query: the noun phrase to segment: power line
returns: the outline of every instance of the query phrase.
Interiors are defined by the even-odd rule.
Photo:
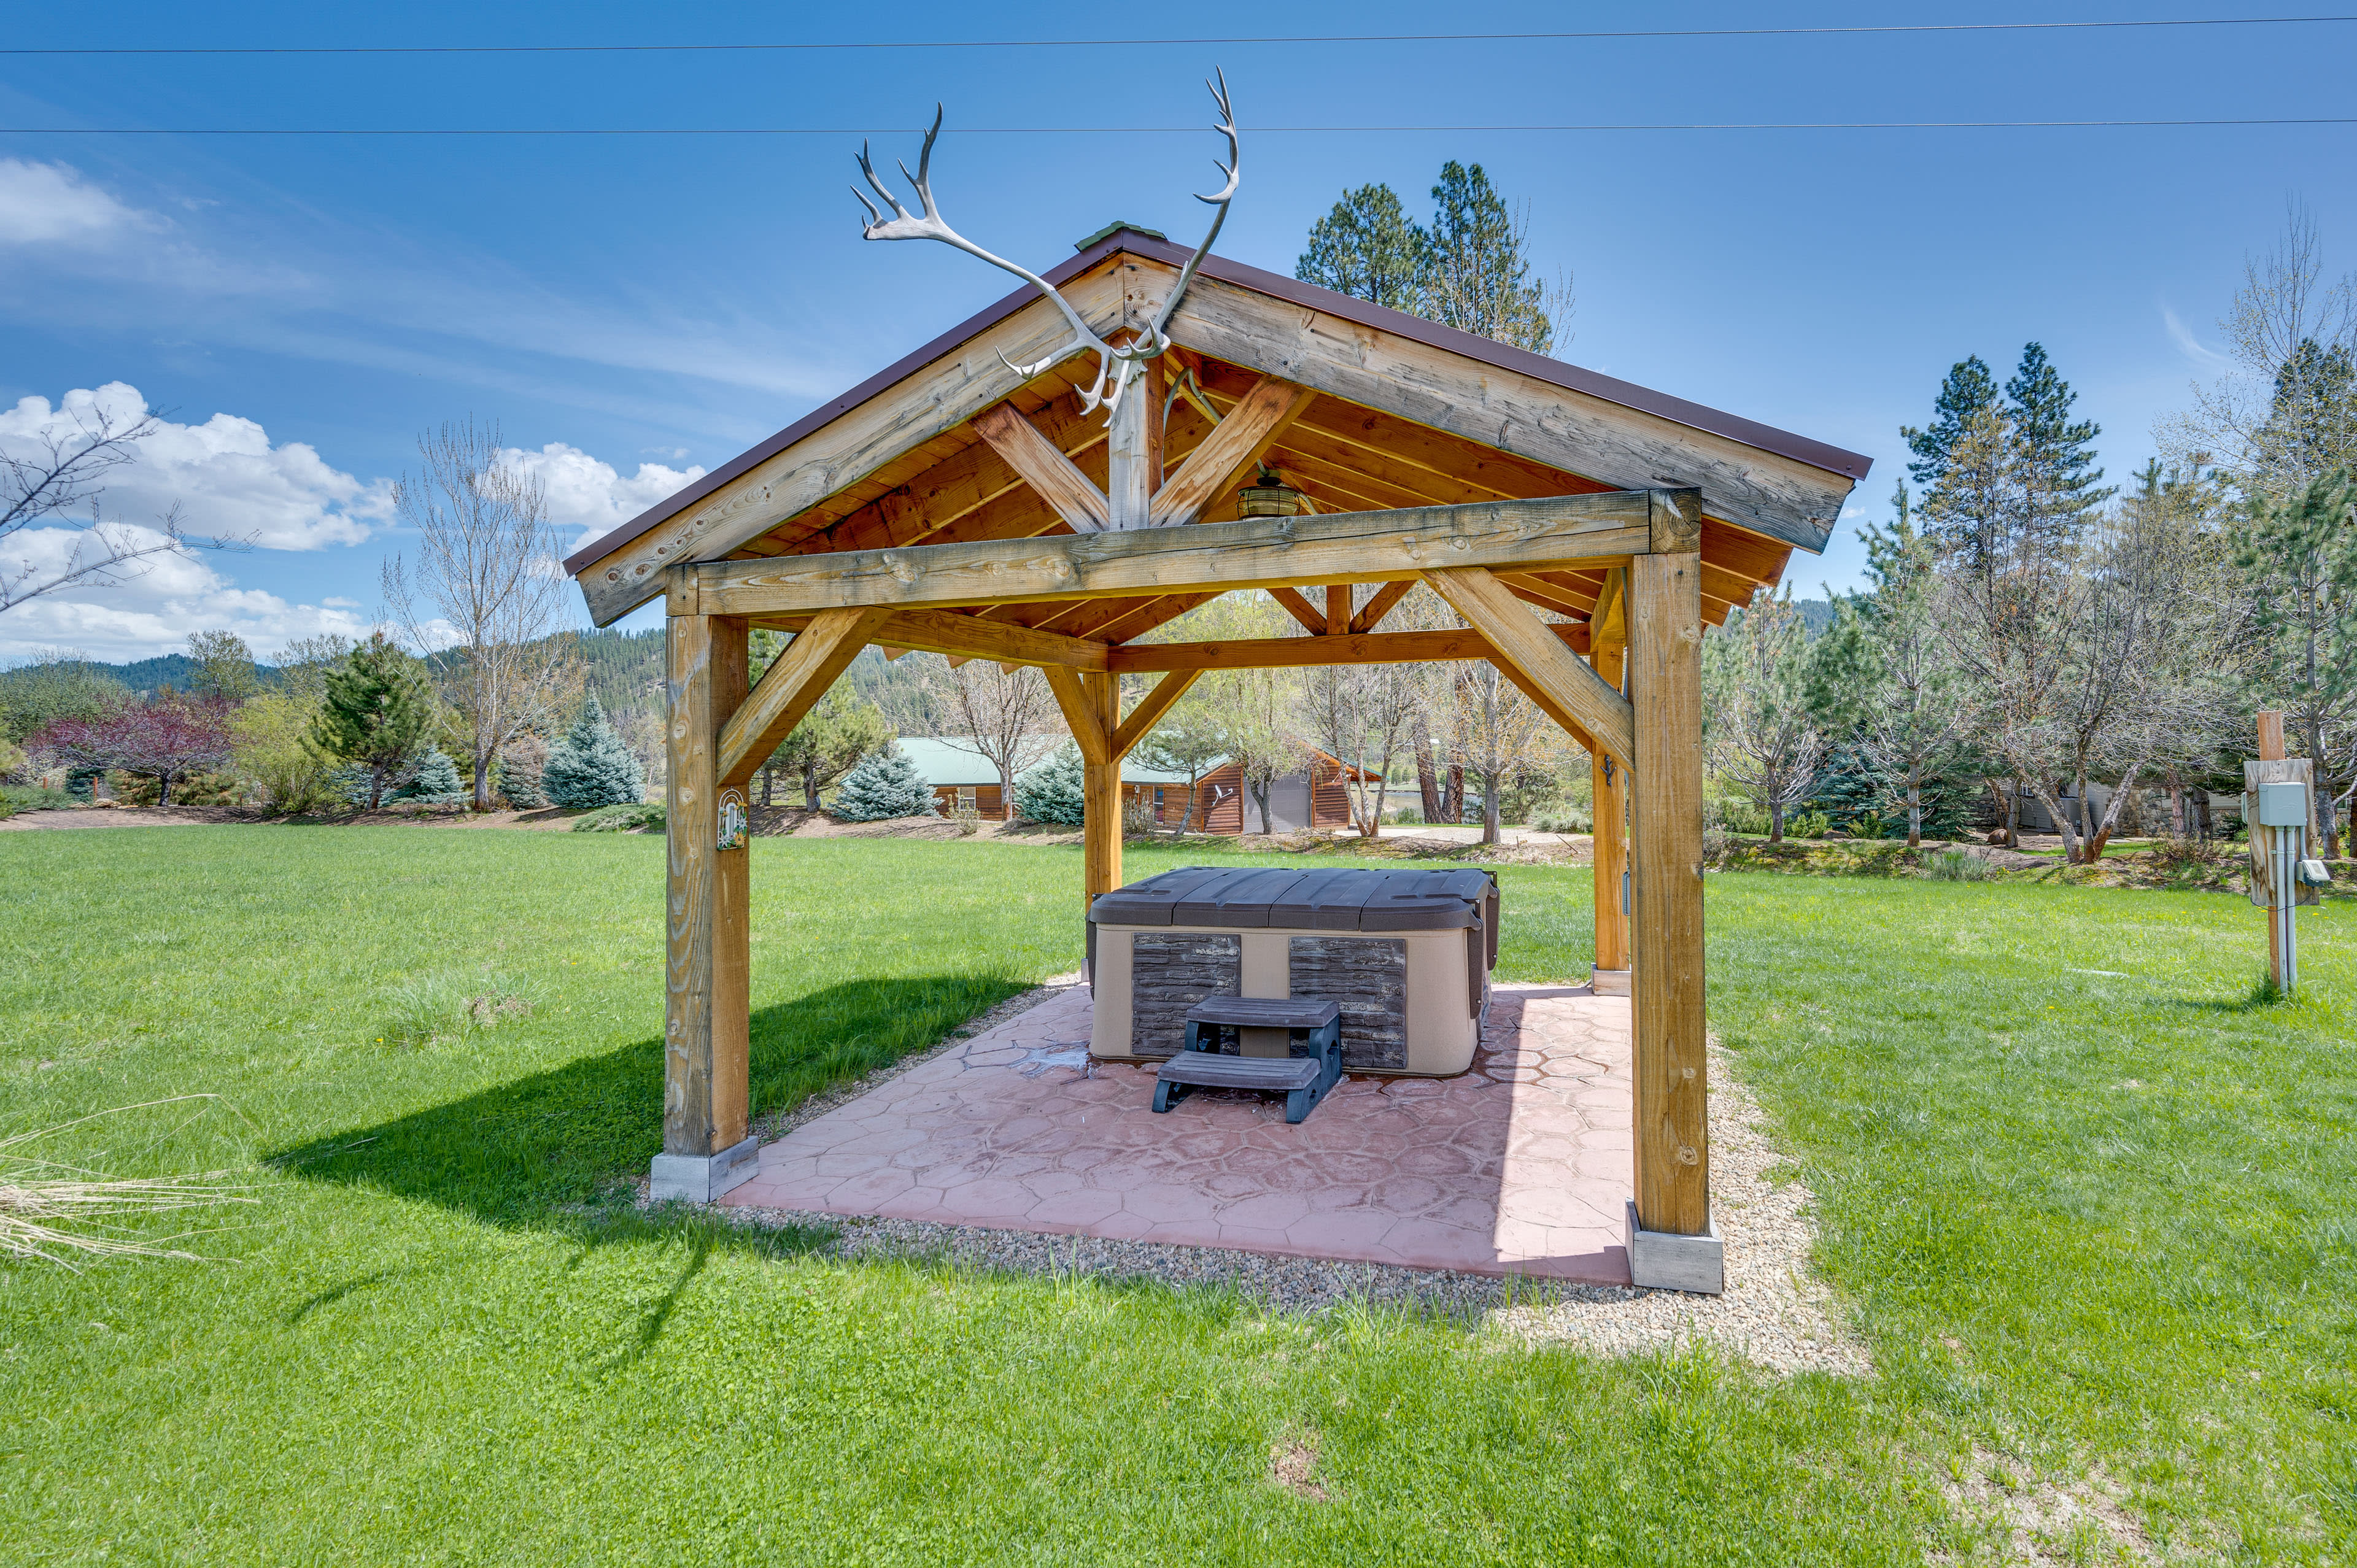
[[[1243,126],[1252,134],[1354,134],[1385,133],[1607,133],[2039,129],[2329,126],[2357,124],[2357,117],[2287,117],[1960,121],[1657,123],[1529,124],[1401,124]],[[923,133],[924,125],[869,127],[620,127],[311,128],[159,127],[0,127],[0,135],[246,136],[274,137],[864,136]],[[1007,136],[1171,134],[1201,130],[1198,125],[1133,126],[943,127],[942,135]]]
[[[1055,48],[1476,42],[1518,42],[2082,31],[2339,24],[2357,21],[2357,15],[1975,23],[1478,33],[1232,36],[1146,38],[1061,38],[820,41],[651,44],[0,48],[0,56],[340,56],[771,52]]]

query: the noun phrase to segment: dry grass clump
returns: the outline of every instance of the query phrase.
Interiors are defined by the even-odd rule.
[[[173,1210],[253,1203],[242,1187],[224,1183],[227,1170],[162,1177],[110,1178],[101,1173],[15,1152],[21,1146],[81,1123],[122,1112],[214,1097],[203,1094],[118,1108],[0,1140],[0,1256],[21,1260],[38,1260],[74,1269],[76,1258],[134,1256],[199,1261],[198,1255],[168,1245],[194,1232],[155,1238],[136,1233],[124,1222]]]

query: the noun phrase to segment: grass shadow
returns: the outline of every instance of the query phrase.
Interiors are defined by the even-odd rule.
[[[662,1061],[661,1040],[651,1038],[486,1088],[475,1093],[371,1126],[349,1128],[275,1152],[267,1163],[288,1175],[427,1201],[502,1227],[562,1230],[592,1244],[652,1230],[672,1233],[695,1219],[694,1212],[640,1214],[629,1204],[634,1184],[662,1147]],[[751,1018],[751,1107],[754,1116],[779,1110],[932,1044],[972,1016],[1027,987],[1011,974],[984,972],[847,981],[759,1011]],[[765,1250],[806,1250],[807,1242],[784,1232],[745,1239]],[[736,1228],[716,1226],[714,1240]]]

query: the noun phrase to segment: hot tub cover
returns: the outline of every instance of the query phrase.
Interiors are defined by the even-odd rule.
[[[1386,932],[1483,927],[1494,964],[1498,892],[1493,874],[1477,869],[1425,870],[1212,868],[1190,867],[1168,872],[1096,897],[1087,912],[1090,922],[1117,926],[1165,926]]]

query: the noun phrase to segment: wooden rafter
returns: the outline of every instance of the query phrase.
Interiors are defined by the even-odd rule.
[[[1001,403],[976,414],[972,426],[996,453],[1076,532],[1093,532],[1110,526],[1110,507],[1104,489],[1084,474],[1055,443],[1008,405]]]
[[[1197,521],[1211,502],[1225,494],[1238,477],[1305,408],[1313,395],[1303,389],[1270,379],[1262,381],[1233,405],[1205,439],[1170,473],[1149,504],[1149,517],[1156,527]]]

